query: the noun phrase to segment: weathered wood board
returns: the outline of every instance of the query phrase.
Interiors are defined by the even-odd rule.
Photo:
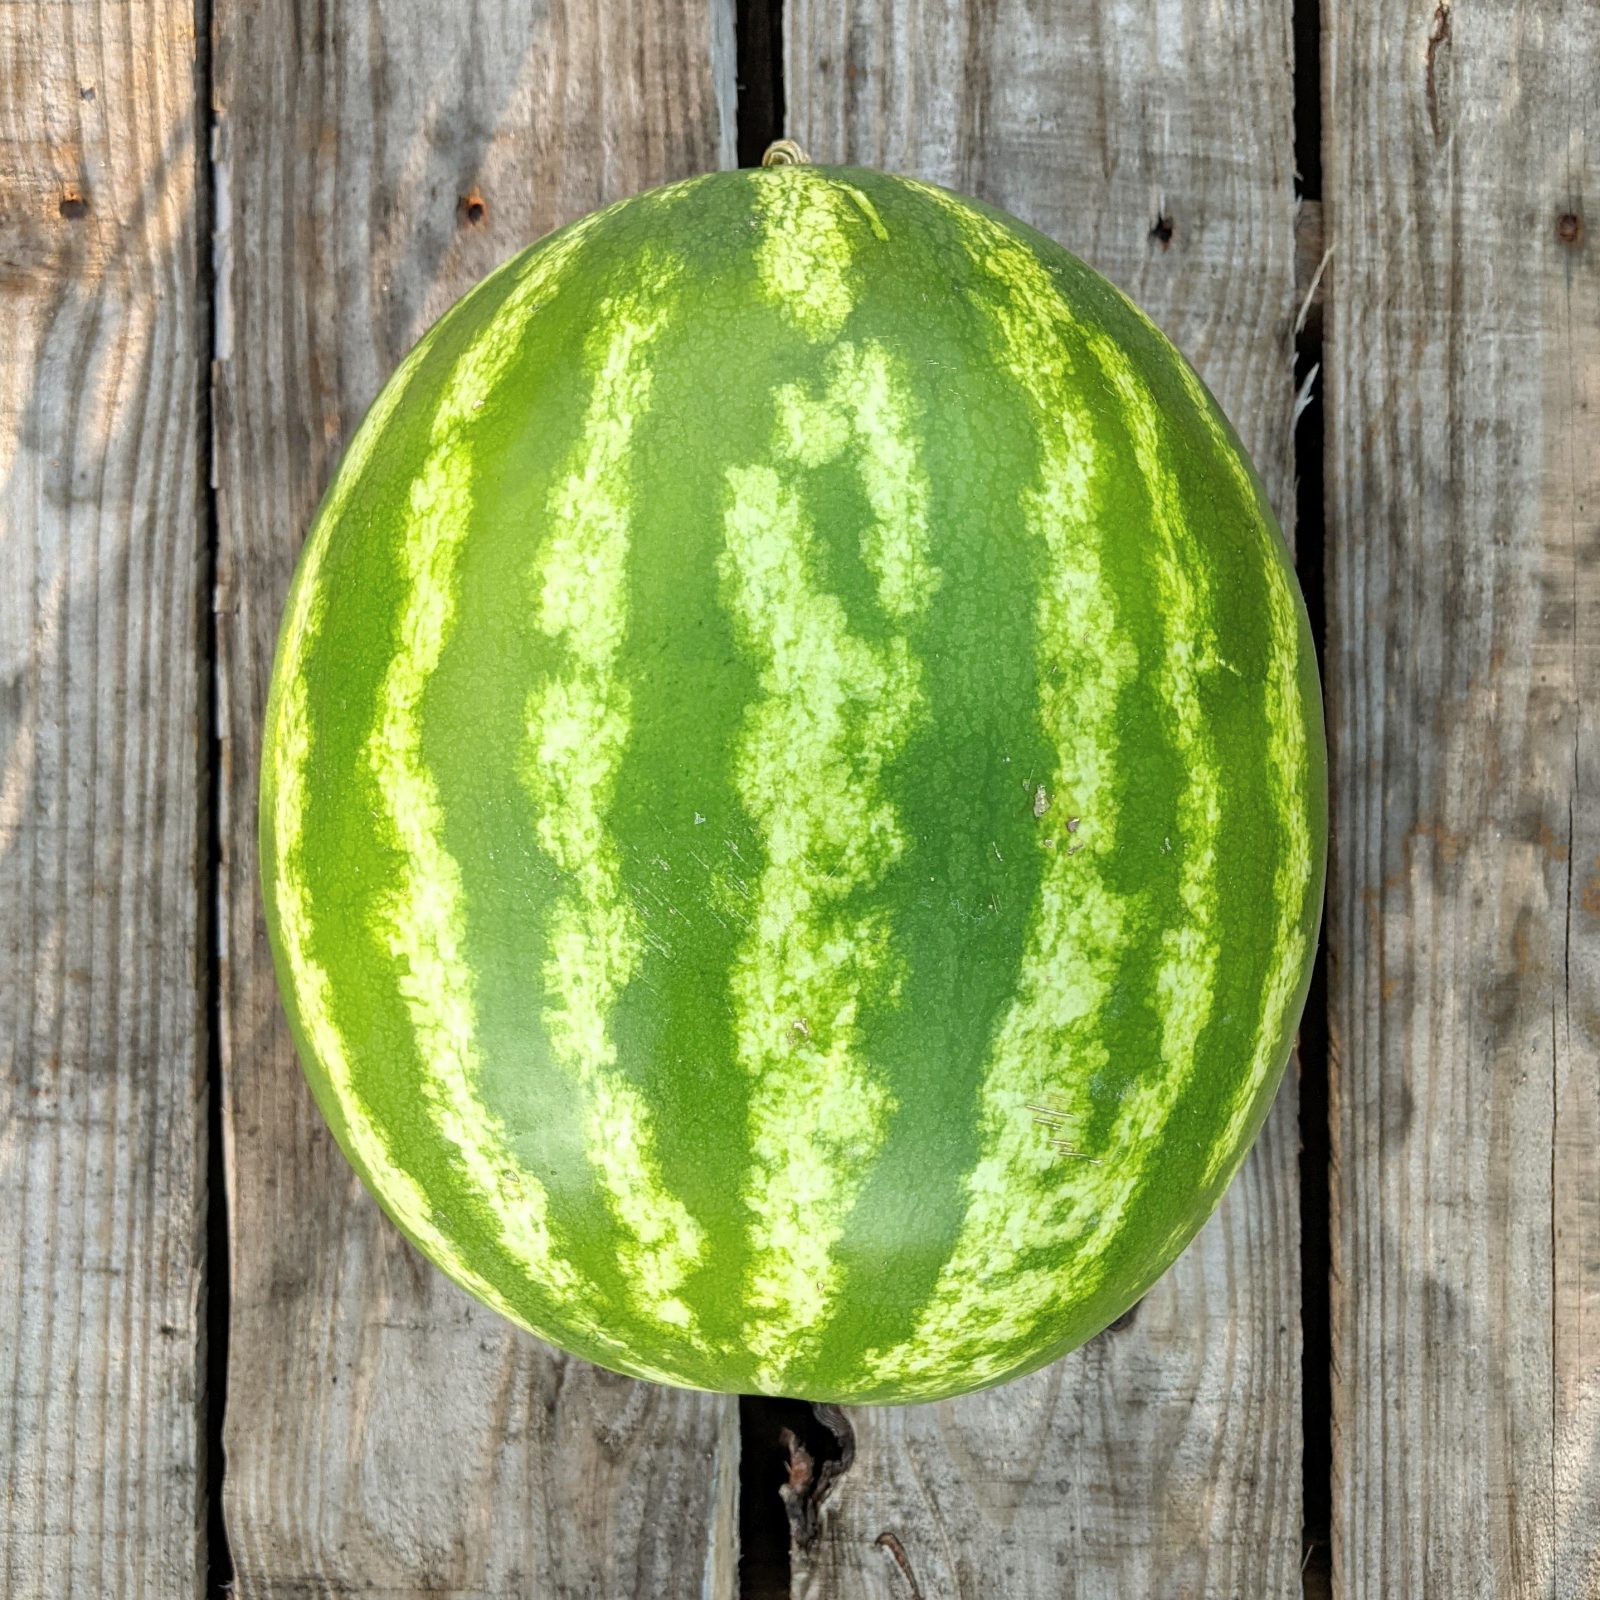
[[[1587,1596],[1600,1593],[1600,271],[1592,207],[1600,189],[1600,13],[1588,2],[1392,5],[1359,0],[1325,10],[1325,219],[1334,250],[1327,305],[1328,667],[1338,797],[1329,923],[1335,1167],[1334,1567],[1339,1596]]]
[[[340,448],[381,383],[429,322],[490,267],[550,227],[632,190],[732,160],[731,9],[655,0],[618,11],[595,0],[481,0],[445,7],[412,0],[304,5],[219,0],[216,13],[217,229],[216,467],[221,545],[218,592],[223,706],[224,1075],[233,1250],[225,1505],[240,1594],[283,1597],[348,1592],[401,1596],[732,1596],[736,1586],[737,1402],[649,1388],[558,1357],[461,1295],[407,1246],[359,1188],[314,1111],[281,1020],[261,925],[255,854],[256,745],[277,622],[297,547]]]
[[[206,1129],[202,908],[204,479],[201,428],[207,341],[199,255],[195,50],[191,3],[41,4],[0,5],[0,287],[6,322],[0,389],[0,1593],[12,1600],[195,1594],[204,1554],[200,1361]]]
[[[790,0],[787,10],[788,130],[817,161],[852,160],[918,174],[992,200],[1057,237],[1134,295],[1196,361],[1250,447],[1287,529],[1292,521],[1293,324],[1296,312],[1290,12],[1287,0],[1112,7],[1082,0],[1042,8],[1016,0],[933,8],[878,0]],[[1300,1327],[1296,1093],[1289,1080],[1260,1143],[1217,1217],[1126,1325],[1023,1384],[939,1406],[851,1412],[857,1455],[822,1507],[817,1541],[795,1552],[794,1595],[813,1600],[930,1596],[1299,1595],[1301,1558]]]

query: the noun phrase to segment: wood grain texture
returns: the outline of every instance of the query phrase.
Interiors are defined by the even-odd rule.
[[[200,423],[206,355],[198,279],[196,85],[191,4],[13,4],[0,5],[0,285],[7,323],[0,367],[0,1229],[0,1592],[10,1600],[198,1595],[203,1555],[199,1363],[206,1122],[199,840],[202,699],[200,582],[204,509]]]
[[[730,1597],[736,1585],[736,1403],[636,1384],[553,1354],[469,1300],[414,1254],[361,1190],[320,1122],[297,1067],[275,995],[256,885],[257,744],[274,636],[295,553],[339,449],[392,367],[435,316],[490,267],[549,228],[627,192],[732,159],[732,17],[725,5],[651,0],[618,10],[595,0],[481,0],[445,7],[418,0],[218,1],[216,34],[217,242],[216,461],[222,543],[217,607],[223,665],[224,1078],[232,1227],[232,1308],[225,1504],[241,1594],[284,1598],[357,1592],[379,1596]]]
[[[1049,232],[1132,293],[1196,361],[1249,446],[1287,528],[1290,524],[1295,265],[1290,22],[1288,0],[1166,0],[1135,8],[1072,0],[1041,8],[1021,0],[789,0],[787,25],[789,130],[818,161],[851,160],[914,173],[987,198]],[[817,1541],[797,1551],[793,1593],[809,1600],[977,1596],[1299,1595],[1301,1543],[1299,1252],[1296,1092],[1287,1081],[1262,1139],[1215,1219],[1127,1323],[1046,1372],[1000,1390],[937,1406],[852,1412],[858,1454],[822,1507]]]
[[[1600,256],[1585,205],[1600,196],[1600,13],[1584,0],[1354,1],[1326,10],[1325,220],[1335,247],[1327,309],[1330,700],[1339,788],[1330,909],[1335,1231],[1334,1577],[1339,1596],[1572,1597],[1600,1594],[1600,434]]]

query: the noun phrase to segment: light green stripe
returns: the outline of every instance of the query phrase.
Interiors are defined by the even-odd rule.
[[[634,1298],[630,1309],[649,1319],[687,1332],[693,1318],[679,1291],[706,1251],[703,1232],[662,1180],[648,1104],[617,1066],[609,1015],[643,960],[641,915],[624,891],[619,851],[606,822],[631,725],[630,689],[616,668],[628,631],[628,563],[633,495],[628,453],[635,425],[650,407],[650,349],[666,321],[665,296],[683,268],[676,263],[644,268],[648,283],[603,305],[583,356],[595,381],[578,440],[549,502],[553,535],[539,557],[532,582],[539,626],[559,647],[557,672],[529,695],[524,782],[537,809],[539,844],[566,875],[567,887],[554,907],[543,977],[549,1001],[543,1014],[553,1055],[587,1092],[586,1146],[619,1227],[617,1264]]]
[[[1303,922],[1305,896],[1313,874],[1313,842],[1310,824],[1309,764],[1310,738],[1299,681],[1302,641],[1295,583],[1286,564],[1270,557],[1266,562],[1270,640],[1266,689],[1271,804],[1282,834],[1273,880],[1275,926],[1272,950],[1250,1065],[1231,1099],[1227,1119],[1208,1160],[1205,1181],[1211,1183],[1237,1170],[1247,1151],[1240,1147],[1266,1082],[1280,1066],[1281,1032],[1307,961],[1309,938]],[[1194,406],[1210,434],[1216,454],[1234,480],[1241,507],[1255,506],[1259,491],[1226,430],[1214,401],[1189,363],[1173,348],[1171,356]]]
[[[881,239],[887,236],[875,210],[860,190],[806,166],[766,169],[752,174],[761,235],[756,252],[757,283],[764,297],[790,315],[808,339],[819,341],[835,337],[853,309],[859,285],[853,259],[864,230]]]
[[[1000,303],[974,297],[993,325],[1000,360],[1023,388],[1038,415],[1042,458],[1039,479],[1022,497],[1026,522],[1049,558],[1035,616],[1042,724],[1056,745],[1060,765],[1050,784],[1053,809],[1080,817],[1075,855],[1040,841],[1048,856],[1013,1002],[997,1034],[981,1092],[982,1153],[968,1181],[968,1209],[957,1244],[909,1341],[874,1353],[869,1371],[910,1391],[943,1388],[957,1365],[974,1385],[998,1379],[1014,1360],[1015,1343],[1032,1335],[1057,1307],[1093,1291],[1118,1218],[1139,1186],[1142,1146],[1159,1134],[1193,1069],[1195,1046],[1210,1008],[1213,975],[1202,937],[1219,815],[1215,775],[1195,702],[1196,677],[1210,651],[1210,622],[1182,558],[1175,486],[1161,459],[1153,404],[1118,348],[1078,326],[1045,267],[996,225],[938,189],[923,190],[951,214],[970,254],[1007,292]],[[1179,801],[1184,858],[1179,880],[1188,921],[1169,936],[1158,983],[1165,1055],[1142,1088],[1124,1100],[1095,1166],[1054,1149],[1030,1108],[1045,1105],[1063,1114],[1061,1133],[1070,1140],[1083,1086],[1106,1061],[1093,1024],[1116,976],[1130,905],[1103,883],[1097,863],[1114,849],[1162,849],[1164,841],[1119,838],[1116,811],[1116,703],[1139,666],[1133,648],[1119,632],[1099,563],[1094,444],[1059,399],[1070,387],[1071,347],[1087,349],[1120,392],[1141,470],[1151,490],[1157,566],[1169,627],[1161,674],[1163,696],[1174,709],[1174,735],[1192,778]],[[1072,1275],[1024,1264],[1031,1252],[1081,1242]]]
[[[1250,1066],[1231,1099],[1226,1123],[1205,1168],[1208,1183],[1236,1170],[1246,1151],[1239,1145],[1257,1109],[1261,1089],[1280,1065],[1281,1034],[1307,961],[1309,940],[1303,921],[1305,895],[1313,873],[1313,845],[1309,820],[1308,765],[1309,739],[1298,676],[1301,642],[1298,611],[1289,573],[1275,562],[1268,566],[1270,653],[1266,688],[1271,799],[1281,836],[1273,880],[1275,923],[1272,952]]]
[[[435,1127],[454,1148],[463,1175],[486,1200],[497,1221],[502,1245],[534,1284],[567,1298],[578,1288],[578,1275],[551,1249],[543,1187],[509,1153],[509,1133],[479,1095],[472,974],[463,952],[466,914],[460,869],[442,841],[443,816],[436,785],[423,760],[420,705],[454,622],[454,569],[473,509],[471,423],[509,366],[539,298],[553,291],[582,236],[568,236],[565,248],[544,257],[518,285],[492,322],[459,357],[435,415],[427,454],[412,485],[401,553],[407,586],[397,625],[398,641],[379,692],[380,716],[365,751],[378,786],[384,821],[402,857],[395,886],[384,896],[375,932],[399,967],[399,983],[424,1067],[423,1089]]]
[[[280,943],[299,1016],[309,1044],[337,1100],[351,1153],[382,1199],[391,1215],[450,1275],[508,1317],[529,1326],[497,1290],[465,1263],[454,1243],[435,1226],[429,1200],[411,1175],[395,1162],[358,1089],[344,1039],[333,1016],[331,986],[326,969],[309,954],[315,924],[301,861],[311,740],[304,678],[297,672],[285,676],[276,729],[274,765],[278,780],[273,802],[275,850],[274,878]],[[321,605],[297,610],[295,625],[302,644],[314,637],[321,623]],[[304,583],[302,593],[310,596],[313,586]]]
[[[1212,605],[1196,577],[1197,565],[1185,527],[1179,487],[1162,450],[1160,413],[1149,390],[1120,346],[1098,333],[1089,342],[1102,372],[1119,397],[1140,475],[1150,495],[1155,542],[1148,558],[1156,571],[1166,650],[1156,678],[1186,782],[1177,799],[1178,836],[1160,846],[1180,853],[1179,890],[1183,920],[1162,937],[1164,959],[1155,981],[1162,1024],[1162,1069],[1122,1103],[1106,1159],[1113,1168],[1123,1160],[1123,1176],[1112,1170],[1092,1235],[1074,1264],[1084,1281],[1073,1292],[1088,1295],[1100,1283],[1105,1253],[1117,1240],[1122,1218],[1140,1183],[1140,1153],[1159,1138],[1195,1072],[1199,1041],[1212,1013],[1219,968],[1217,850],[1222,814],[1218,766],[1213,742],[1205,726],[1199,693],[1202,676],[1222,668]]]
[[[828,1317],[841,1283],[834,1252],[871,1160],[884,1139],[891,1100],[861,1053],[861,1009],[875,998],[891,999],[899,983],[884,919],[844,909],[859,889],[878,881],[906,847],[899,819],[880,782],[925,709],[919,671],[903,633],[875,645],[851,633],[842,602],[816,587],[816,541],[797,481],[804,469],[780,420],[775,453],[792,456],[790,477],[765,464],[730,470],[722,576],[741,644],[759,663],[763,698],[747,712],[735,768],[744,807],[761,828],[766,861],[757,890],[751,936],[736,958],[731,983],[739,1061],[749,1076],[750,1169],[746,1181],[753,1263],[747,1280],[745,1341],[757,1360],[757,1386],[782,1391],[787,1370],[806,1355],[805,1338]],[[832,451],[850,450],[876,516],[861,532],[862,553],[889,616],[906,622],[923,612],[939,578],[927,554],[927,485],[916,456],[905,395],[882,349],[834,351],[820,398],[791,389],[779,403],[791,414],[803,408]]]
[[[589,217],[532,257],[496,314],[457,359],[436,413],[426,456],[412,485],[401,553],[407,586],[397,625],[397,644],[380,689],[381,716],[365,750],[381,798],[381,819],[402,859],[393,886],[381,903],[373,931],[393,959],[423,1067],[422,1092],[434,1128],[451,1147],[460,1180],[479,1194],[501,1249],[534,1288],[562,1304],[565,1335],[582,1335],[633,1371],[652,1377],[607,1333],[594,1286],[554,1248],[548,1227],[546,1190],[516,1158],[509,1131],[480,1093],[473,974],[465,956],[466,904],[459,866],[443,843],[444,820],[436,783],[422,760],[421,701],[454,624],[456,564],[473,510],[473,422],[515,360],[526,329],[541,305],[558,292],[596,218]]]
[[[322,628],[327,607],[319,575],[329,539],[427,349],[421,343],[412,350],[381,393],[346,450],[301,563],[279,653],[278,680],[282,685],[272,736],[274,884],[280,947],[298,1014],[309,1045],[337,1101],[350,1151],[396,1222],[454,1278],[508,1318],[529,1325],[497,1289],[472,1269],[454,1244],[434,1223],[430,1202],[410,1173],[396,1163],[359,1089],[345,1039],[335,1019],[328,971],[310,954],[315,924],[302,858],[312,744],[304,664]]]

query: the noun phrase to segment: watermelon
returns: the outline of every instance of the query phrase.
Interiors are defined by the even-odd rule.
[[[668,1384],[862,1403],[937,1399],[1023,1374],[1087,1339],[1148,1290],[1212,1211],[1253,1140],[1278,1084],[1307,987],[1325,870],[1325,745],[1312,636],[1279,530],[1239,442],[1191,366],[1118,290],[1045,237],[975,200],[871,170],[791,165],[709,175],[634,197],[544,238],[471,290],[412,350],[351,441],[313,525],[288,599],[265,718],[260,835],[267,921],[286,1010],[314,1096],[347,1157],[394,1223],[450,1278],[538,1337],[612,1369]]]

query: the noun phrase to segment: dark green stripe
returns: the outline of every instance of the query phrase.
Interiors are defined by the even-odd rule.
[[[734,784],[735,755],[745,710],[760,692],[718,599],[727,467],[739,461],[730,441],[696,439],[694,455],[685,455],[684,418],[703,415],[712,395],[719,414],[750,419],[736,437],[748,445],[791,358],[811,349],[797,337],[774,347],[770,311],[752,294],[754,217],[748,230],[728,226],[726,196],[702,221],[690,194],[679,222],[703,239],[708,258],[696,263],[702,285],[689,312],[657,335],[654,404],[635,432],[641,528],[630,565],[630,637],[621,664],[631,691],[633,730],[613,791],[613,830],[624,851],[623,871],[649,937],[640,967],[613,1014],[619,1059],[655,1112],[656,1158],[663,1183],[706,1231],[707,1259],[682,1290],[709,1341],[728,1347],[722,1381],[737,1370],[749,1218],[738,1189],[739,1165],[748,1146],[747,1082],[737,1067],[727,983],[747,927],[763,859]],[[730,363],[728,348],[749,353]]]

